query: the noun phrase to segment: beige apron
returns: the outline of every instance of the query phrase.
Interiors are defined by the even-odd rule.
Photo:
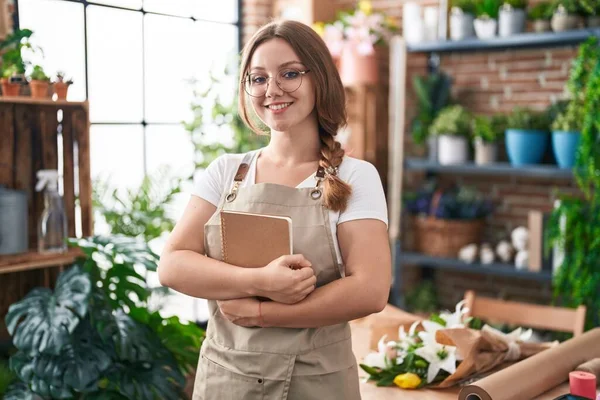
[[[235,325],[222,316],[215,301],[209,301],[210,318],[205,339],[201,349],[193,396],[194,400],[288,399],[293,400],[360,400],[357,364],[351,348],[350,329],[348,323],[316,328],[248,328]],[[342,268],[338,264],[329,219],[329,211],[323,207],[320,184],[323,174],[322,168],[318,170],[315,188],[293,188],[276,184],[262,183],[239,188],[257,151],[245,155],[235,177],[231,190],[223,194],[216,212],[205,226],[205,249],[209,257],[221,260],[220,218],[218,213],[221,209],[285,216],[291,217],[293,222],[293,254],[302,254],[311,262],[317,278],[317,288],[342,277]]]

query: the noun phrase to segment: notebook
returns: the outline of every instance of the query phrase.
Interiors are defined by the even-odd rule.
[[[221,237],[223,261],[236,266],[256,268],[265,266],[280,256],[293,254],[293,245],[292,222],[291,217],[267,215],[224,210],[220,212],[221,228]]]

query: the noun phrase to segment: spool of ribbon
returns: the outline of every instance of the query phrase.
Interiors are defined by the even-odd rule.
[[[590,373],[594,375],[595,375],[597,385],[600,384],[600,358],[595,358],[580,365],[574,370],[578,371],[582,371]]]
[[[587,372],[579,371],[574,371],[569,373],[570,393],[574,395],[580,396],[592,400],[596,398],[596,377],[592,374]]]

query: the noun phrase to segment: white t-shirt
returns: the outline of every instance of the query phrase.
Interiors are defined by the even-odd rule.
[[[345,211],[330,211],[330,221],[338,262],[342,264],[342,259],[337,238],[337,225],[348,221],[362,219],[378,219],[388,225],[387,206],[380,176],[373,165],[365,161],[345,156],[339,167],[338,176],[352,187],[352,193]],[[230,190],[234,176],[245,154],[225,154],[216,159],[197,177],[192,194],[197,196],[217,206],[223,193]],[[256,171],[256,161],[258,157],[253,157],[249,170],[240,187],[244,187],[255,183]],[[315,185],[315,172],[296,187],[298,188],[311,187]]]

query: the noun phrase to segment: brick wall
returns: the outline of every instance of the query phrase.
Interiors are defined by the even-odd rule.
[[[454,78],[453,94],[455,99],[475,113],[491,114],[498,112],[510,112],[514,106],[529,106],[540,109],[545,107],[564,95],[564,85],[569,73],[570,63],[576,52],[576,47],[563,47],[550,49],[471,53],[442,55],[440,67]],[[504,235],[516,226],[527,225],[527,212],[531,209],[547,209],[551,207],[556,190],[577,193],[574,183],[567,180],[558,180],[505,177],[475,177],[454,175],[441,178],[474,186],[491,196],[497,207],[496,213],[489,219],[486,230],[486,237],[491,240]],[[551,298],[550,285],[519,280],[443,271],[439,271],[435,279],[439,298],[443,306],[450,307],[461,297],[465,289],[474,289],[487,295],[526,301],[545,303]],[[427,59],[424,54],[410,54],[407,63],[407,122],[415,115],[414,95],[410,81],[415,74],[422,75],[426,73]],[[403,0],[372,0],[373,9],[395,17],[401,22]],[[415,187],[425,177],[422,173],[406,172],[406,187]],[[413,287],[421,269],[409,268],[406,275],[413,278],[405,281],[406,289]],[[414,146],[407,135],[408,156],[422,155],[425,149]],[[357,2],[349,0],[335,0],[340,10],[352,8]],[[253,28],[256,21],[264,17],[249,9],[243,14],[250,16]],[[269,0],[245,0],[245,5],[258,4],[261,11]],[[387,96],[387,75],[384,69],[381,88],[383,95]],[[436,1],[426,0],[420,3],[426,5],[435,5]],[[249,33],[245,28],[244,34]]]

